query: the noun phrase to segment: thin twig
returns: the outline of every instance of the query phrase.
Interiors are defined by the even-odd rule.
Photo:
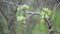
[[[25,18],[26,19],[28,19],[30,17],[34,15],[35,14],[31,14],[31,15]]]
[[[7,21],[8,19],[6,15],[5,15],[1,8],[0,7],[0,11],[3,16]]]
[[[42,15],[42,13],[36,12],[23,12],[21,13],[30,14],[35,14]]]
[[[58,4],[55,4],[52,11],[56,10],[59,6],[60,4],[60,3],[56,3]]]
[[[60,32],[53,30],[48,33],[50,34],[56,33],[60,34]]]
[[[27,19],[32,16],[36,14],[39,15],[43,15],[41,13],[37,12],[21,12],[27,14],[32,14],[24,19]]]
[[[5,2],[10,4],[13,5],[19,6],[19,5],[11,2],[5,1],[0,1],[0,2],[4,3]]]

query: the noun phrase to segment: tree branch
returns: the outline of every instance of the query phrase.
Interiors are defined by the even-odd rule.
[[[11,2],[5,1],[0,1],[0,2],[4,3],[5,2],[10,4],[13,5],[19,6],[19,5]]]
[[[8,19],[6,15],[5,15],[1,8],[0,7],[0,11],[3,16],[7,21]]]
[[[43,15],[41,13],[37,12],[29,12],[25,11],[27,12],[23,12],[21,13],[28,14],[32,14],[24,19],[27,19],[32,16],[36,14],[39,15]]]

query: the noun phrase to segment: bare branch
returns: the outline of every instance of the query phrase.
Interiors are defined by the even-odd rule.
[[[19,6],[19,5],[11,2],[5,1],[0,1],[0,2],[4,3],[5,2],[10,3],[8,4]]]
[[[37,12],[31,12],[25,11],[27,12],[21,12],[27,14],[32,14],[24,19],[27,19],[32,16],[36,14],[39,15],[43,15],[41,13]]]
[[[54,4],[56,5],[54,6],[52,11],[56,10],[57,7],[59,7],[60,3],[56,3],[58,4]]]
[[[31,14],[31,15],[25,18],[26,19],[28,19],[30,17],[34,15],[35,14]]]
[[[60,34],[60,32],[56,31],[57,30],[53,30],[48,33],[50,34],[56,33]]]
[[[43,15],[41,13],[37,12],[23,12],[21,13],[30,14],[34,14]]]
[[[7,17],[2,10],[1,8],[0,11],[3,16],[7,21],[8,19]]]

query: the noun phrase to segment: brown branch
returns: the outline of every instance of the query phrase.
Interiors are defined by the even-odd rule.
[[[52,27],[51,23],[50,23],[49,19],[44,18],[44,19],[47,24],[49,29],[53,28]]]

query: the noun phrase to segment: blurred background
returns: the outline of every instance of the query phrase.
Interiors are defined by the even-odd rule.
[[[16,17],[17,9],[17,5],[21,5],[25,4],[29,5],[30,9],[25,11],[32,12],[40,12],[40,9],[45,8],[49,8],[51,11],[52,12],[50,16],[50,20],[52,25],[52,30],[56,30],[56,31],[60,32],[60,0],[0,0],[0,34],[48,34],[49,30],[46,23],[44,21],[42,25],[40,22],[41,21],[40,17],[42,17],[38,15],[34,15],[30,17],[27,19],[26,20],[26,24],[22,24],[21,22],[20,25],[18,21],[17,20],[17,15]],[[31,14],[23,14],[24,17],[26,17],[30,15]],[[57,33],[52,33],[55,34],[59,34]],[[22,13],[17,13],[20,14]],[[22,12],[24,12],[23,10]]]

